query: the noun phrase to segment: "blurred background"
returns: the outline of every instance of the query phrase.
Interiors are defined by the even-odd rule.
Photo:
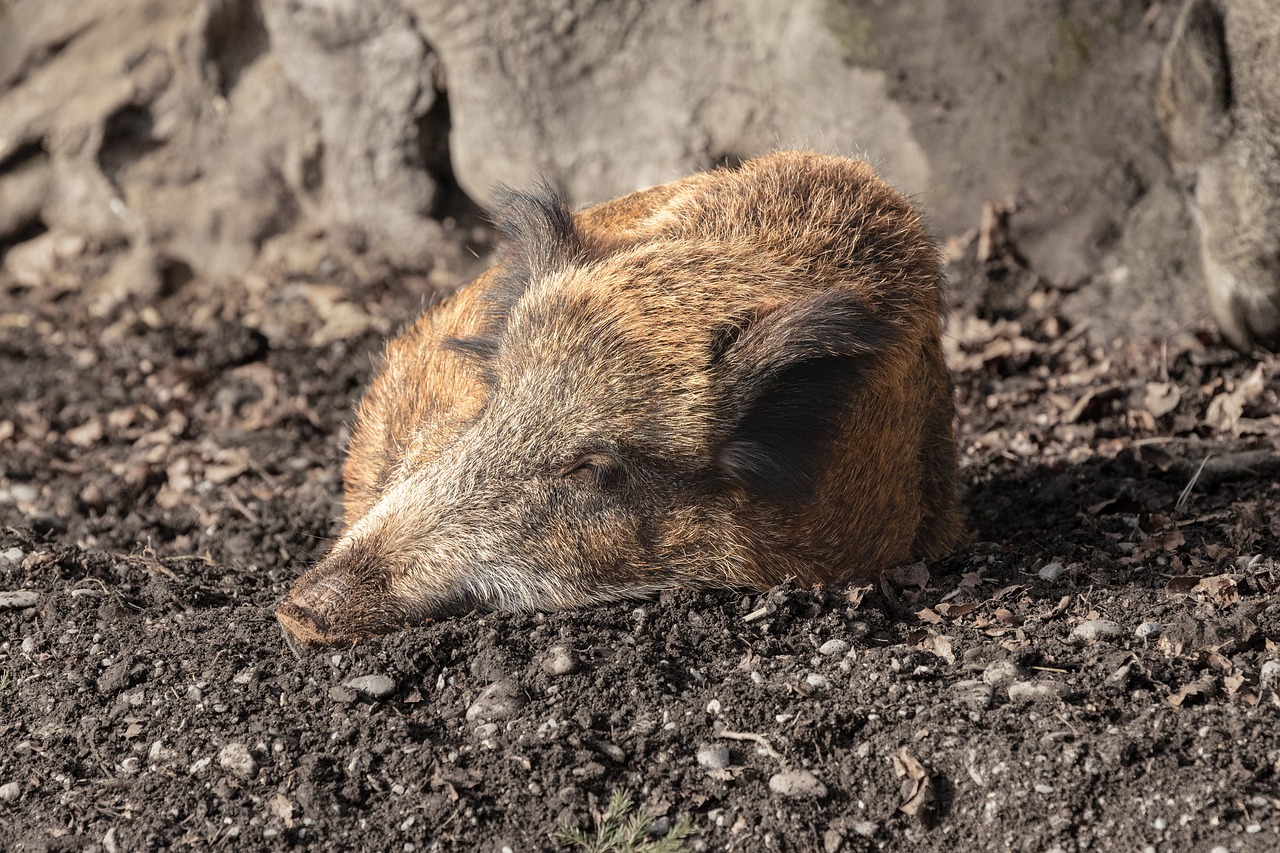
[[[921,206],[949,257],[992,251],[993,240],[1061,291],[1063,314],[1100,342],[1118,335],[1164,336],[1193,327],[1211,314],[1201,254],[1216,216],[1238,252],[1243,219],[1254,223],[1252,266],[1266,275],[1262,313],[1280,309],[1280,159],[1274,132],[1280,121],[1280,71],[1280,11],[1268,0],[1173,2],[926,0],[529,0],[1,0],[0,5],[0,251],[8,287],[73,289],[103,314],[132,299],[204,292],[249,274],[260,290],[278,279],[353,270],[426,275],[429,287],[448,287],[469,276],[490,239],[481,212],[496,183],[521,185],[546,175],[581,205],[779,148],[806,148],[865,157]],[[1253,181],[1258,191],[1209,200],[1206,226],[1203,176],[1217,167],[1217,187]]]

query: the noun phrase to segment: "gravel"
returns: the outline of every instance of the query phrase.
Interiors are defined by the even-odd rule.
[[[253,779],[258,773],[258,764],[249,750],[244,744],[237,742],[231,742],[222,748],[218,756],[218,763],[222,768],[243,779]]]
[[[542,661],[541,665],[543,670],[551,676],[563,676],[577,672],[580,667],[580,660],[572,650],[564,646],[557,645],[550,648],[547,655]]]
[[[374,699],[383,699],[393,694],[396,689],[396,682],[391,678],[382,674],[370,674],[353,677],[345,681],[343,686]]]
[[[465,716],[468,721],[487,722],[504,719],[512,716],[528,703],[516,683],[506,680],[501,680],[487,686],[467,709]]]
[[[806,770],[801,769],[776,773],[771,776],[768,783],[771,791],[779,796],[790,799],[813,798],[821,798],[827,796],[827,788],[814,774]]]
[[[722,770],[728,767],[730,763],[730,754],[728,748],[722,745],[704,745],[699,748],[696,754],[696,760],[698,765],[709,770]]]
[[[1045,680],[1036,681],[1019,681],[1008,685],[1008,694],[1011,701],[1017,703],[1032,703],[1056,701],[1061,701],[1069,691],[1068,685],[1060,682]]]
[[[833,656],[842,655],[848,652],[851,647],[849,642],[841,639],[830,639],[823,643],[818,650],[819,654],[826,656]]]
[[[1076,626],[1070,634],[1073,638],[1087,642],[1095,642],[1099,640],[1120,637],[1126,634],[1124,627],[1118,623],[1108,619],[1097,619],[1086,621]]]
[[[13,591],[0,591],[0,609],[7,609],[20,610],[34,607],[38,602],[39,598],[37,592],[30,590],[17,590]]]

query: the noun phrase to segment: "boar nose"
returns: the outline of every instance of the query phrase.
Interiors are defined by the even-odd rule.
[[[286,639],[304,646],[319,646],[331,644],[330,624],[326,617],[312,609],[292,602],[285,602],[278,609],[277,618],[286,635]]]
[[[331,645],[345,639],[333,626],[337,615],[346,604],[350,584],[343,581],[342,577],[327,575],[318,577],[311,584],[297,584],[277,610],[277,618],[290,641],[306,646]]]

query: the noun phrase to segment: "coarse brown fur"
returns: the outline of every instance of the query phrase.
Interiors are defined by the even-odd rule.
[[[347,462],[345,531],[328,556],[299,579],[278,614],[289,635],[306,645],[347,642],[473,607],[525,609],[579,606],[684,585],[767,587],[790,577],[813,585],[869,577],[898,562],[944,555],[959,539],[952,391],[940,348],[940,279],[937,254],[911,205],[860,161],[788,151],[687,178],[573,214],[550,190],[509,194],[497,221],[508,239],[495,267],[433,309],[388,348],[384,364],[360,408]]]

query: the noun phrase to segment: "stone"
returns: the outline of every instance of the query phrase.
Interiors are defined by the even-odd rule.
[[[253,779],[258,773],[258,764],[249,750],[244,744],[237,742],[232,742],[223,747],[220,751],[218,757],[218,763],[225,770],[242,779]]]
[[[1072,638],[1088,642],[1095,642],[1099,640],[1120,637],[1126,633],[1125,629],[1119,623],[1105,619],[1095,619],[1086,621],[1076,626],[1071,633]]]
[[[395,681],[388,676],[381,674],[369,674],[350,678],[344,682],[344,686],[359,693],[375,699],[383,699],[395,692],[397,686]]]
[[[696,760],[698,765],[709,770],[722,770],[728,767],[730,762],[730,754],[728,748],[722,745],[703,745],[696,751]]]
[[[501,680],[487,686],[467,709],[465,715],[467,722],[490,722],[511,717],[527,704],[527,700],[516,684],[507,680]]]
[[[39,601],[38,593],[32,590],[18,590],[14,591],[0,591],[0,609],[22,610],[34,607]]]
[[[771,791],[781,797],[791,799],[815,799],[825,797],[828,793],[825,785],[811,772],[801,769],[776,773],[770,777],[768,784]]]
[[[818,649],[819,654],[827,656],[837,656],[845,654],[850,650],[851,646],[847,641],[840,639],[830,639],[823,643]]]

